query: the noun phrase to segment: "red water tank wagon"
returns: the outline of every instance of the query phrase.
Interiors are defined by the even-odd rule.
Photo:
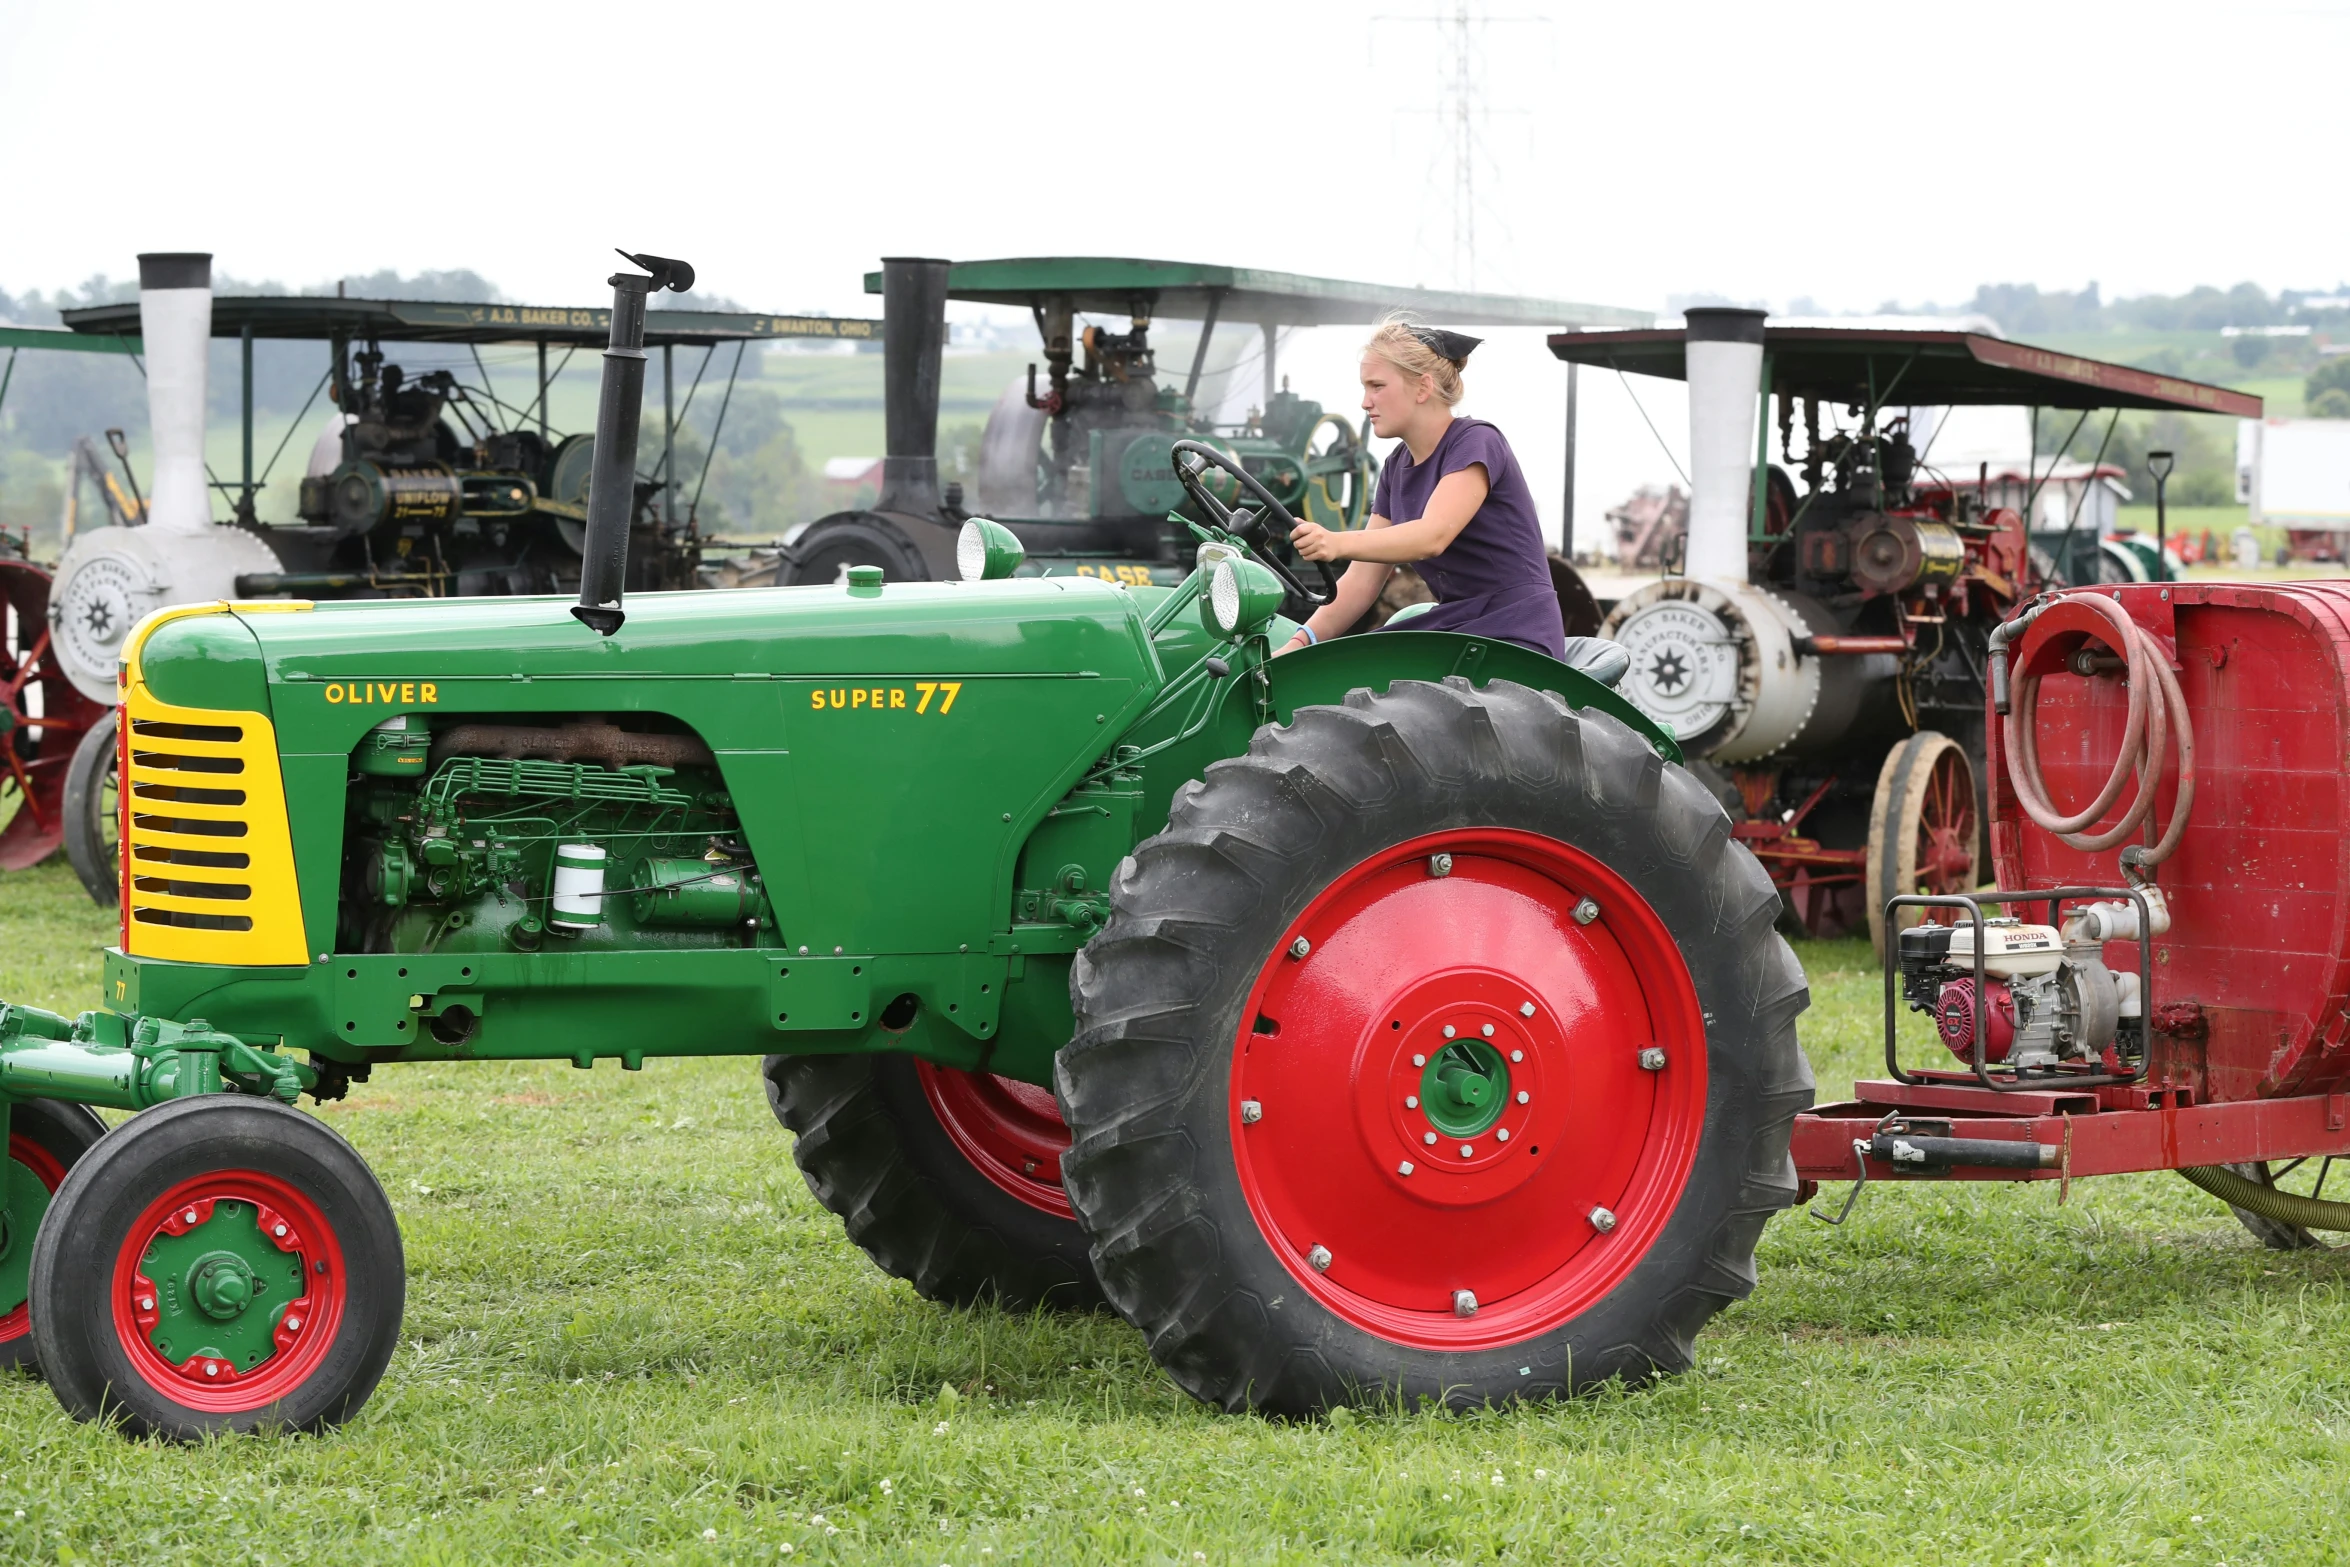
[[[2085,810],[2107,785],[2127,744],[2131,694],[2113,608],[2125,613],[2169,662],[2191,735],[2194,787],[2177,843],[2153,870],[2171,919],[2152,945],[2144,1075],[2123,1085],[2064,1070],[2005,1078],[1998,1093],[1940,1053],[1912,1052],[1902,1080],[1860,1081],[1850,1101],[1822,1105],[1798,1118],[1793,1154],[1806,1184],[1854,1179],[1858,1157],[1872,1179],[1920,1174],[1975,1180],[2040,1180],[2177,1168],[2213,1190],[2212,1166],[2350,1154],[2350,582],[2271,583],[2170,583],[2070,589],[2053,597],[2010,639],[2007,689],[2032,734],[2047,802],[2060,817]],[[2017,792],[2001,720],[1994,715],[1988,743],[1991,846],[2000,889],[2121,886],[2123,852],[2148,841],[2140,830],[2094,853],[2071,847],[2031,818]],[[2175,727],[2159,756],[2152,829],[2163,836],[2179,816],[2179,752]],[[1925,1168],[1895,1166],[1889,1130],[1925,1128],[1957,1139]],[[2075,837],[2108,836],[2137,793],[2126,775],[2115,805]],[[2115,975],[2139,972],[2137,943],[2115,940],[2102,953]],[[2045,904],[1984,908],[2045,922]],[[1967,1157],[1976,1138],[2005,1145]]]
[[[2129,696],[2102,617],[2077,600],[2091,593],[2112,599],[2167,652],[2192,724],[2196,787],[2179,847],[2155,872],[2170,907],[2172,928],[2154,942],[2146,1083],[2189,1090],[2190,1104],[2341,1092],[2350,1076],[2350,674],[2350,582],[2265,584],[2171,583],[2073,590],[2045,608],[2010,650],[2010,690],[2034,673],[2042,677],[2034,714],[2038,760],[2053,802],[2085,807],[2104,784],[2123,745]],[[1998,720],[1990,726],[1991,849],[2001,888],[2119,884],[2121,845],[2092,855],[2069,847],[2028,819],[2016,794]],[[2177,807],[2177,755],[2172,747],[2156,795],[2153,822],[2169,824]],[[2135,943],[2109,943],[2106,962],[2118,972],[2137,969]]]

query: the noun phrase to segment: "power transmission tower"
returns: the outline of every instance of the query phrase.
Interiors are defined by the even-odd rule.
[[[1450,187],[1451,235],[1449,268],[1455,288],[1475,290],[1480,185],[1491,164],[1483,124],[1496,113],[1523,113],[1516,109],[1498,109],[1487,101],[1483,34],[1494,25],[1528,24],[1549,25],[1549,18],[1526,16],[1494,17],[1475,10],[1469,0],[1455,0],[1447,13],[1430,15],[1384,15],[1371,18],[1374,42],[1378,23],[1397,23],[1434,29],[1441,47],[1441,63],[1436,75],[1437,103],[1409,111],[1434,115],[1440,131],[1441,155],[1430,160],[1430,183],[1444,175]]]

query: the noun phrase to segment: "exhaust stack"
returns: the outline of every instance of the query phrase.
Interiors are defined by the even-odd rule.
[[[626,620],[621,604],[626,580],[629,537],[636,497],[636,461],[646,360],[643,352],[648,294],[664,288],[686,292],[696,279],[693,266],[680,260],[621,251],[622,256],[651,275],[615,274],[608,280],[614,291],[608,347],[604,357],[589,490],[579,600],[570,613],[603,637],[614,635]]]
[[[1686,377],[1688,386],[1692,493],[1689,514],[1685,575],[1691,578],[1744,583],[1748,580],[1747,540],[1754,475],[1755,432],[1761,382],[1765,311],[1702,307],[1686,312]]]
[[[140,275],[140,324],[144,344],[153,456],[153,498],[148,525],[176,535],[204,535],[212,521],[203,457],[212,307],[209,253],[143,253],[138,256]]]
[[[949,262],[937,259],[882,258],[885,333],[885,457],[881,493],[875,509],[935,518],[941,510],[936,453]]]

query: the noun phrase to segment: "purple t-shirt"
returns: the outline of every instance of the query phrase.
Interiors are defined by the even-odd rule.
[[[1399,442],[1384,464],[1372,510],[1397,524],[1421,519],[1441,478],[1480,463],[1485,470],[1489,492],[1482,505],[1443,552],[1413,564],[1436,597],[1437,607],[1395,628],[1451,631],[1506,640],[1564,660],[1563,621],[1532,494],[1507,442],[1492,424],[1472,418],[1455,418],[1425,463],[1415,463],[1407,446]]]

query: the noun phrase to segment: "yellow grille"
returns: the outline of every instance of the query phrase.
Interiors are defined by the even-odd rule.
[[[125,883],[125,950],[137,956],[196,963],[243,965],[301,965],[308,959],[273,724],[260,713],[180,708],[156,700],[141,681],[131,681],[124,705],[123,849]]]

